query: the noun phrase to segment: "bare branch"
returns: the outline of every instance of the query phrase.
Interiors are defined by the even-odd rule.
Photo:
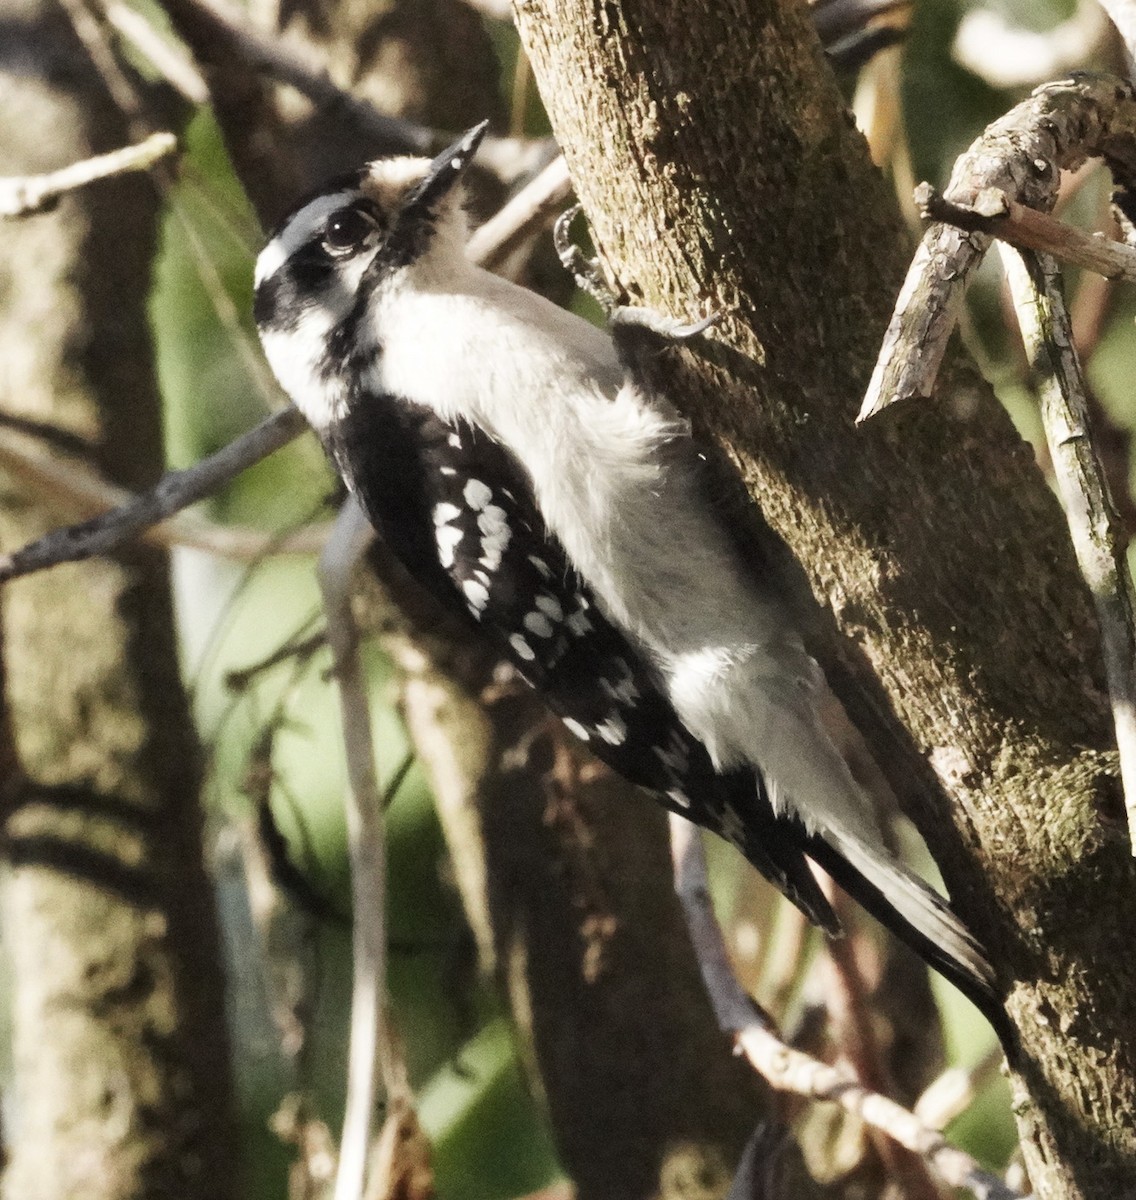
[[[367,687],[358,655],[358,632],[351,609],[351,585],[355,568],[374,533],[355,503],[345,503],[319,562],[319,578],[340,706],[349,781],[347,816],[353,906],[352,945],[353,977],[346,1105],[334,1200],[357,1200],[363,1193],[377,1089],[377,1074],[386,1002],[386,862],[385,835],[377,780]]]
[[[923,1092],[915,1103],[913,1111],[919,1120],[934,1129],[942,1129],[966,1110],[992,1075],[997,1073],[1003,1061],[1003,1054],[999,1045],[995,1045],[971,1068],[953,1067],[942,1072]]]
[[[297,437],[307,426],[298,411],[289,407],[276,413],[218,452],[187,469],[166,474],[151,491],[141,494],[109,512],[79,524],[56,529],[23,548],[0,557],[0,583],[64,562],[78,561],[111,551],[124,541],[208,495],[239,473]],[[187,522],[181,527],[190,533],[193,524]]]
[[[1003,249],[1002,256],[1024,341],[1036,379],[1046,437],[1080,569],[1091,590],[1098,615],[1111,704],[1115,726],[1130,837],[1136,855],[1136,632],[1134,628],[1136,593],[1126,559],[1125,540],[1094,446],[1085,397],[1085,389],[1055,262],[1046,256]]]
[[[468,244],[468,252],[471,259],[489,270],[498,269],[511,254],[530,237],[551,225],[571,194],[572,187],[565,160],[559,155],[473,234]]]
[[[176,148],[176,137],[171,133],[158,131],[140,143],[83,160],[47,174],[32,176],[0,178],[0,217],[15,218],[41,212],[68,192],[112,176],[147,170],[158,161],[172,154]]]
[[[921,1156],[948,1185],[969,1190],[982,1200],[1023,1200],[1021,1193],[1011,1188],[995,1175],[985,1170],[969,1155],[948,1143],[941,1133],[928,1127],[895,1101],[865,1088],[835,1068],[792,1048],[759,1020],[753,1020],[744,1028],[736,1031],[737,1046],[758,1072],[775,1088],[818,1100],[836,1103],[871,1126],[884,1132],[899,1144]]]
[[[1061,171],[1076,169],[1089,157],[1103,157],[1122,187],[1136,180],[1136,102],[1130,87],[1114,77],[1083,75],[1043,87],[984,132],[957,162],[945,199],[967,207],[986,189],[995,189],[1016,203],[1044,213],[1054,206]],[[896,401],[930,396],[970,277],[991,244],[991,235],[937,223],[926,231],[907,274],[857,420],[862,422]]]
[[[969,203],[954,202],[947,199],[928,183],[921,183],[915,192],[915,202],[924,219],[945,222],[967,231],[987,234],[1019,248],[1047,253],[1060,261],[1090,270],[1108,279],[1136,283],[1136,249],[1103,233],[1087,234],[1045,213],[1019,203],[997,188],[985,188]]]
[[[711,904],[701,834],[686,820],[674,814],[670,819],[676,886],[711,1003],[722,1031],[732,1035],[740,1052],[774,1088],[837,1104],[922,1158],[949,1186],[967,1188],[982,1200],[1021,1200],[1021,1194],[1010,1188],[897,1103],[865,1087],[833,1067],[789,1046],[774,1032],[769,1021],[740,986],[732,970],[723,936]]]

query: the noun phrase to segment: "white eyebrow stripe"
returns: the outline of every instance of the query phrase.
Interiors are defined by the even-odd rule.
[[[346,190],[315,198],[296,213],[276,236],[267,243],[258,257],[254,275],[254,286],[258,286],[277,271],[293,253],[309,241],[329,215],[358,198],[358,192]]]

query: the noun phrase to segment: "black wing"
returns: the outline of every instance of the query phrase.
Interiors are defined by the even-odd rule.
[[[444,604],[468,612],[561,719],[600,759],[630,781],[657,794],[666,806],[729,840],[816,923],[833,933],[839,925],[803,857],[799,827],[774,816],[761,779],[748,770],[718,775],[703,744],[682,724],[667,698],[657,671],[603,614],[541,518],[525,470],[503,446],[469,424],[444,422],[429,410],[389,396],[358,398],[326,444],[343,478],[389,546],[416,579]]]

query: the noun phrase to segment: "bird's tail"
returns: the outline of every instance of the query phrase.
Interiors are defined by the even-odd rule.
[[[855,838],[828,831],[806,835],[804,852],[826,871],[845,892],[973,1002],[992,1025],[1004,1047],[1010,1048],[1014,1036],[998,991],[994,970],[982,946],[936,891],[898,861]]]

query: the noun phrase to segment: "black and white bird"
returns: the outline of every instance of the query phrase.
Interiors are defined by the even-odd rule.
[[[818,925],[835,935],[838,922],[805,860],[809,857],[1000,1024],[995,976],[981,949],[940,896],[888,854],[872,809],[817,716],[819,673],[777,594],[745,561],[708,494],[702,457],[677,409],[630,377],[611,334],[470,263],[461,178],[485,131],[482,124],[434,159],[381,159],[336,180],[294,209],[262,251],[256,267],[255,315],[265,352],[278,379],[322,441],[337,470],[393,553],[436,598],[473,619],[507,659],[600,759],[671,808],[728,839]]]

